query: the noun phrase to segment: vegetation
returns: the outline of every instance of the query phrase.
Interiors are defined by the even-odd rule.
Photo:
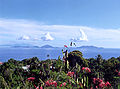
[[[31,58],[29,59],[25,59],[21,61],[19,61],[12,59],[8,60],[8,62],[4,62],[1,66],[0,64],[0,89],[120,89],[120,57],[116,58],[113,57],[107,60],[103,59],[101,55],[99,55],[95,58],[91,58],[87,59],[83,58],[83,56],[81,52],[77,50],[73,51],[68,54],[67,51],[63,53],[63,58],[62,60],[59,56],[58,59],[49,59],[42,61],[41,61],[36,57]]]

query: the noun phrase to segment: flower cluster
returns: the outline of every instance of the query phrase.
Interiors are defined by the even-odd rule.
[[[107,81],[105,84],[106,87],[108,87],[112,85]]]
[[[102,81],[104,80],[97,78],[93,78],[93,82],[97,89],[99,86],[99,88],[110,87],[112,85],[107,81],[106,83]]]
[[[74,74],[74,72],[68,72],[67,75],[68,76],[72,77]]]
[[[91,72],[90,68],[86,67],[82,67],[82,70],[86,72],[87,73]]]
[[[65,86],[66,86],[66,82],[63,82],[60,86],[60,87]]]
[[[57,87],[57,82],[52,80],[49,80],[45,82],[46,86],[53,86]]]

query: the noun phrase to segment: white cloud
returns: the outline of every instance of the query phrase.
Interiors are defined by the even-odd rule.
[[[73,37],[70,39],[71,41],[78,42],[84,41],[88,41],[87,35],[85,33],[81,28],[80,30],[79,34],[80,32],[79,36]]]
[[[80,40],[83,41],[88,41],[87,35],[86,35],[82,29],[80,29],[80,30],[82,37],[80,37]]]
[[[18,40],[30,40],[30,37],[26,35],[24,35],[20,37],[19,36]]]
[[[50,41],[54,39],[50,34],[48,31],[47,33],[45,33],[43,37],[40,38],[44,41]]]

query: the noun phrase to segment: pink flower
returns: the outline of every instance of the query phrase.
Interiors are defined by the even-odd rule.
[[[66,86],[66,82],[65,82],[61,84],[64,86]]]
[[[82,70],[86,69],[84,68],[86,67],[82,67]]]
[[[72,77],[74,74],[74,72],[68,72],[67,75],[68,76]]]
[[[30,77],[26,80],[32,81],[35,80],[35,77]]]
[[[50,86],[51,85],[49,81],[46,81],[45,85],[46,83],[46,86]]]
[[[102,82],[104,81],[101,79],[99,79],[100,84]]]
[[[86,67],[82,67],[82,70],[88,73],[91,72],[90,68]]]
[[[103,83],[102,81],[99,85],[100,88],[103,88],[105,85],[104,81]]]
[[[74,75],[74,72],[71,72],[72,75]]]
[[[56,87],[57,87],[57,82],[55,81],[53,81],[52,84],[53,85]]]
[[[53,86],[57,87],[57,82],[52,80],[49,80],[45,82],[46,86],[48,86],[55,85]]]
[[[56,84],[58,82],[54,81],[53,80],[52,84]]]
[[[62,87],[62,84],[59,86]]]
[[[43,89],[43,87],[40,87],[40,89]]]
[[[66,86],[66,82],[62,82],[64,83],[60,84],[60,87],[65,86]]]
[[[107,81],[105,84],[105,86],[111,86],[111,84]]]
[[[98,86],[95,87],[98,88]]]
[[[88,73],[92,71],[87,67],[85,69],[87,73],[88,71]]]

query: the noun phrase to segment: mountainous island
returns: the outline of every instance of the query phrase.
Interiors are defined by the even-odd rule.
[[[16,46],[11,46],[9,47],[16,48],[63,48],[61,47],[54,47],[50,45],[44,45],[40,47],[41,46],[31,46],[27,45],[29,46],[25,45],[26,46],[22,45],[14,45]],[[70,48],[74,48],[87,49],[103,49],[103,47],[90,46],[82,46],[78,47],[67,47]]]

